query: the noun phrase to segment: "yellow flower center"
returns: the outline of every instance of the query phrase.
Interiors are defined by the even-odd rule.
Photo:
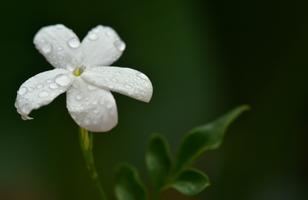
[[[77,68],[73,71],[73,75],[78,77],[79,76],[83,73],[84,69],[82,68]]]

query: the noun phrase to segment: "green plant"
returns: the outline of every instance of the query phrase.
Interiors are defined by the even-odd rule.
[[[245,105],[234,109],[212,122],[195,128],[188,132],[183,139],[175,157],[171,156],[169,144],[166,139],[160,134],[153,134],[149,141],[147,150],[145,156],[146,165],[153,189],[151,191],[146,189],[139,176],[136,168],[128,164],[123,164],[119,166],[116,172],[116,176],[115,195],[118,200],[144,200],[152,196],[150,199],[159,199],[162,192],[169,188],[175,189],[176,190],[184,195],[191,196],[198,194],[210,185],[209,177],[202,171],[193,167],[194,162],[207,151],[210,150],[217,149],[222,143],[226,131],[230,124],[243,112],[249,109],[249,107]]]

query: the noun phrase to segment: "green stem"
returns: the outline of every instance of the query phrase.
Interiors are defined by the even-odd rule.
[[[92,179],[100,194],[101,198],[101,200],[107,200],[105,193],[99,180],[98,174],[96,170],[93,153],[93,135],[83,128],[80,128],[79,134],[80,138],[80,143],[84,158],[89,172]]]

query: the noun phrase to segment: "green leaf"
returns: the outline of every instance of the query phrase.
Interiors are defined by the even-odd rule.
[[[118,168],[116,172],[115,185],[115,194],[117,199],[120,200],[145,200],[146,198],[146,193],[145,188],[140,179],[137,170],[133,167],[129,165],[125,164],[123,164]]]
[[[210,185],[209,179],[208,179],[207,175],[203,173],[203,172],[196,169],[187,169],[181,172],[175,179],[171,184],[170,187],[174,188],[175,189],[181,193],[186,195],[191,196],[195,195],[199,193],[203,190]]]
[[[149,142],[148,147],[145,158],[148,171],[150,177],[157,192],[159,189],[163,187],[167,179],[171,169],[171,159],[169,147],[167,142],[166,139],[161,136],[161,135],[156,134],[151,137],[151,138]]]
[[[224,135],[229,125],[243,112],[249,109],[249,107],[245,105],[238,107],[219,118],[211,123],[198,127],[190,131],[187,135],[183,140],[180,146],[177,156],[176,166],[177,172],[189,165],[203,153],[207,150],[215,149],[219,147],[223,140]]]

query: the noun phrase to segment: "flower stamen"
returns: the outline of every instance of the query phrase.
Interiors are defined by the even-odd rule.
[[[82,68],[77,68],[73,71],[73,75],[78,77],[79,76],[83,73],[84,69]]]

